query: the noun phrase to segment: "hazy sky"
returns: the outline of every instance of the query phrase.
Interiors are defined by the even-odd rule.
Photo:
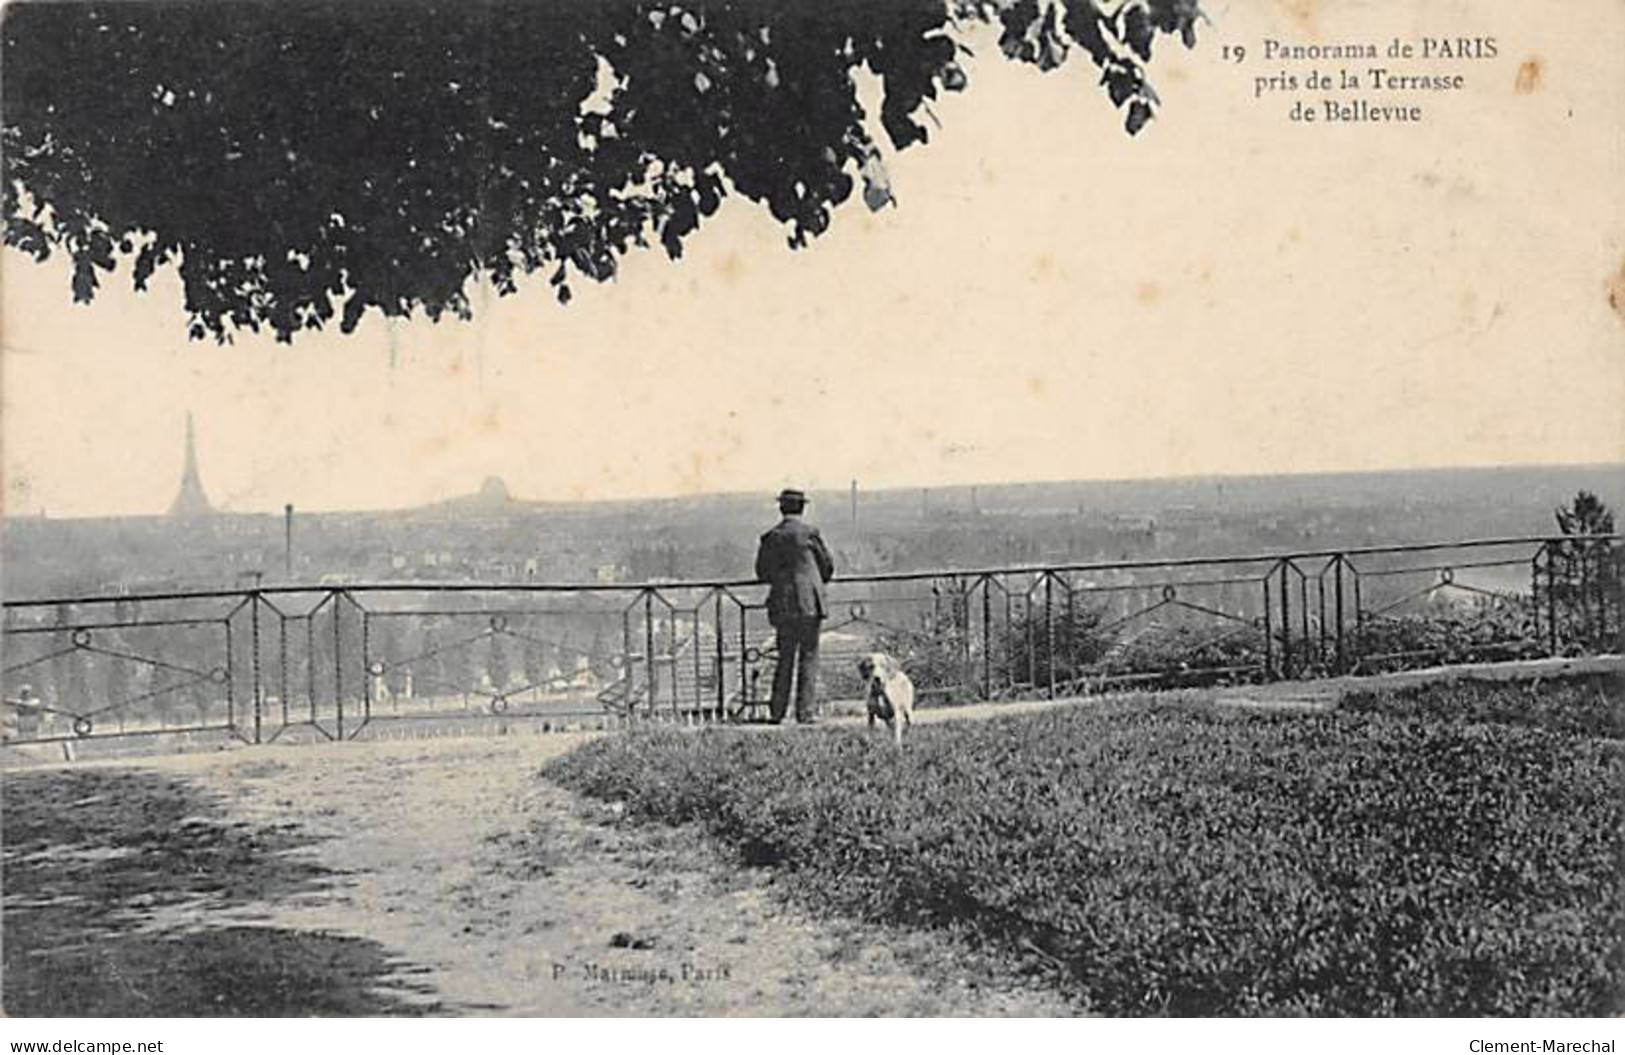
[[[305,334],[291,348],[248,335],[229,347],[187,341],[178,282],[166,271],[139,297],[119,272],[89,308],[70,304],[66,267],[4,251],[3,462],[9,511],[65,515],[162,512],[177,487],[185,413],[195,412],[204,484],[215,503],[239,511],[393,507],[469,492],[495,474],[522,498],[574,498],[863,483],[873,487],[1033,479],[1625,460],[1625,320],[1609,308],[1609,282],[1625,283],[1624,5],[1612,0],[1299,3],[1208,5],[1215,23],[1192,54],[1163,41],[1152,72],[1165,109],[1140,137],[1130,141],[1081,58],[1046,76],[982,52],[968,92],[939,104],[933,142],[888,160],[899,207],[871,215],[856,197],[809,249],[792,253],[764,209],[732,199],[676,265],[657,252],[633,255],[613,284],[578,283],[575,302],[561,309],[540,281],[514,297],[478,304],[474,322],[388,324],[371,314],[354,336]],[[1501,57],[1466,67],[1468,92],[1428,99],[1424,126],[1290,126],[1287,97],[1254,101],[1251,77],[1275,71],[1259,59],[1237,68],[1220,62],[1221,42],[1386,39],[1429,32],[1497,35]],[[1538,62],[1535,91],[1514,91],[1521,65]]]

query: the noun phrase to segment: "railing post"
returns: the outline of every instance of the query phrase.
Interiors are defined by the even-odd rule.
[[[678,674],[678,659],[676,631],[676,607],[663,600],[667,605],[667,617],[666,622],[668,638],[666,657],[670,662],[670,697],[672,705],[672,716],[674,720],[680,720],[682,705]]]
[[[344,741],[344,706],[342,673],[343,660],[340,608],[340,595],[336,591],[331,593],[334,643],[334,681],[337,739]]]
[[[716,673],[715,678],[716,710],[715,717],[717,721],[723,720],[726,708],[724,680],[725,676],[724,625],[723,615],[724,611],[722,591],[718,591],[715,598],[715,653]]]
[[[982,682],[982,695],[985,701],[992,699],[992,663],[993,641],[991,630],[991,575],[984,575],[981,582],[982,592],[983,673]]]
[[[1004,606],[1005,622],[1004,626],[1005,648],[1005,684],[1003,688],[1007,690],[1014,688],[1018,674],[1015,663],[1016,652],[1013,619],[1014,599],[1012,590],[1005,583],[1004,594]]]
[[[1299,586],[1299,613],[1301,628],[1301,636],[1305,653],[1305,661],[1311,646],[1310,619],[1307,580],[1307,576],[1300,571],[1293,562],[1289,560],[1290,573],[1296,575]]]
[[[1053,610],[1053,573],[1045,570],[1044,591],[1046,638],[1047,694],[1052,701],[1056,695],[1055,656],[1055,640]]]
[[[263,703],[260,654],[261,642],[259,610],[261,601],[259,592],[255,590],[250,595],[251,627],[251,644],[252,686],[254,705],[254,729],[253,742],[257,744],[261,743],[262,714]]]
[[[1546,546],[1548,639],[1548,655],[1555,658],[1558,654],[1558,645],[1557,580],[1557,544],[1553,541],[1547,541]]]
[[[930,585],[931,599],[931,615],[927,628],[927,638],[935,652],[943,653],[947,650],[943,648],[944,626],[942,615],[942,586],[940,581],[933,579]],[[947,629],[951,639],[952,626]]]
[[[1602,650],[1608,648],[1608,585],[1607,566],[1609,559],[1608,543],[1600,541],[1590,543],[1593,550],[1591,580],[1596,597],[1595,615],[1592,632],[1592,648]]]
[[[235,708],[235,658],[234,638],[229,614],[221,623],[224,632],[225,658],[224,664],[227,724],[233,737],[240,736],[237,727]],[[201,721],[197,724],[206,724]]]
[[[1261,581],[1263,608],[1264,653],[1263,676],[1267,682],[1275,676],[1274,659],[1274,633],[1273,606],[1270,585],[1273,570],[1266,572]]]
[[[1317,577],[1317,591],[1316,589],[1318,625],[1316,652],[1318,662],[1324,665],[1328,658],[1328,639],[1325,573],[1333,566],[1330,560]]]
[[[375,676],[372,670],[370,613],[351,597],[351,601],[360,613],[361,625],[361,660],[360,664],[362,691],[361,697],[362,711],[362,719],[355,732],[356,736],[371,720],[371,713]],[[496,686],[496,691],[500,694],[505,692],[506,686]],[[506,707],[505,697],[499,695],[504,707]],[[505,680],[509,675],[503,671]],[[493,647],[497,643],[493,636]]]
[[[654,638],[653,591],[646,588],[643,592],[644,610],[645,665],[648,691],[648,708],[650,716],[654,717],[658,701],[657,697],[658,679],[655,659]]]
[[[1076,606],[1076,589],[1069,573],[1066,585],[1066,619],[1063,637],[1067,660],[1067,676],[1069,680],[1071,694],[1077,695],[1078,653],[1078,628]]]
[[[317,706],[316,675],[317,661],[316,637],[314,611],[305,614],[303,618],[306,631],[306,666],[307,700],[310,724],[319,729]]]
[[[279,687],[281,719],[281,728],[285,729],[289,722],[289,711],[290,691],[288,667],[288,617],[279,610],[277,616],[279,651]]]
[[[631,623],[631,605],[622,608],[623,638],[623,645],[621,671],[623,684],[623,699],[628,723],[633,719],[635,678],[633,659]]]
[[[1542,637],[1541,594],[1540,590],[1542,563],[1546,550],[1544,542],[1535,552],[1530,561],[1530,601],[1533,635],[1537,643]]]
[[[1283,678],[1288,679],[1293,678],[1291,632],[1290,601],[1288,562],[1284,560],[1279,563],[1280,580],[1279,595],[1282,636],[1281,643],[1281,670]]]
[[[1363,590],[1362,579],[1357,569],[1351,564],[1350,569],[1354,595],[1355,619],[1356,629],[1355,646],[1356,656],[1352,665],[1357,668],[1363,661],[1366,642],[1365,629],[1366,614],[1363,603]]]
[[[959,637],[959,676],[960,686],[968,693],[975,677],[975,671],[970,664],[970,587],[965,586],[965,580],[954,575],[954,631]]]
[[[1032,586],[1030,582],[1024,592],[1023,604],[1024,624],[1027,664],[1027,675],[1026,684],[1036,690],[1038,682],[1037,675],[1036,652],[1032,590]]]
[[[1579,567],[1580,631],[1582,638],[1582,650],[1589,648],[1594,632],[1592,617],[1590,591],[1590,542],[1576,543]]]
[[[1346,660],[1344,638],[1344,622],[1345,616],[1343,587],[1344,557],[1341,553],[1334,558],[1335,564],[1334,590],[1336,670],[1339,675],[1346,673]]]
[[[1622,611],[1620,602],[1625,591],[1625,585],[1620,582],[1619,556],[1612,540],[1601,541],[1602,556],[1599,570],[1602,611],[1600,631],[1606,647],[1618,651],[1625,642],[1625,624],[1621,624]],[[1610,628],[1608,600],[1611,594],[1616,599],[1613,605],[1614,627]]]
[[[752,702],[748,653],[749,649],[748,638],[748,611],[744,603],[739,603],[739,656],[741,709],[745,709]],[[748,708],[753,711],[754,707]]]
[[[691,639],[690,643],[694,656],[694,719],[698,721],[703,720],[705,713],[703,683],[703,671],[704,659],[700,633],[701,619],[701,604],[696,602],[692,615]]]

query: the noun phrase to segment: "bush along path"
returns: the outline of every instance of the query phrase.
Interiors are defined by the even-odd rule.
[[[1439,685],[1358,698],[1335,710],[1284,714],[1146,699],[982,721],[921,725],[903,753],[848,728],[788,736],[658,730],[599,740],[547,766],[549,778],[620,808],[632,822],[700,826],[744,865],[768,866],[793,901],[815,915],[950,932],[997,957],[1010,972],[1044,977],[1089,1010],[1112,1015],[1611,1015],[1625,1011],[1625,756],[1620,736],[1621,679],[1614,674],[1530,683]]]

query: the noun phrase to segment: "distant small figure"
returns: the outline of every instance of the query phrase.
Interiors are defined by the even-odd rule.
[[[816,719],[816,688],[821,624],[827,614],[824,586],[833,577],[833,561],[819,531],[801,518],[808,501],[803,491],[786,489],[777,497],[782,521],[761,537],[755,564],[756,579],[770,585],[767,603],[768,620],[776,631],[777,657],[770,711],[772,722],[781,723],[788,712],[793,686],[798,724],[812,724]]]
[[[29,694],[24,700],[24,705],[35,714],[36,734],[42,738],[53,738],[59,734],[59,717],[57,712],[46,704],[44,699],[25,686],[23,691]]]
[[[31,685],[25,684],[19,688],[16,698],[5,700],[4,740],[8,741],[39,736],[41,731],[43,704]]]

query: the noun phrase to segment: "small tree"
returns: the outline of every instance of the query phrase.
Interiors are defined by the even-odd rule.
[[[1563,534],[1568,536],[1583,535],[1613,535],[1615,528],[1613,512],[1592,492],[1581,490],[1568,505],[1555,510],[1555,516]]]
[[[1555,519],[1565,539],[1552,541],[1548,549],[1546,605],[1559,636],[1568,644],[1590,650],[1621,647],[1622,630],[1622,558],[1625,552],[1612,537],[1615,530],[1614,513],[1593,493],[1582,489],[1570,503],[1555,510]]]

